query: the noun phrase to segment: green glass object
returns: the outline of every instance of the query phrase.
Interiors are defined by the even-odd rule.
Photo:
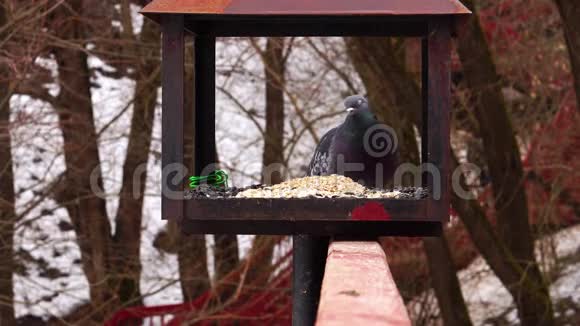
[[[189,186],[192,190],[203,183],[214,186],[219,187],[228,188],[228,179],[229,177],[225,171],[221,170],[217,170],[212,172],[206,176],[192,176],[189,178],[190,184],[189,182]]]

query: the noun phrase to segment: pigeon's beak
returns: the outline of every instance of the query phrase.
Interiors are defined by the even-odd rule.
[[[354,108],[350,107],[345,110],[349,113],[355,110]]]

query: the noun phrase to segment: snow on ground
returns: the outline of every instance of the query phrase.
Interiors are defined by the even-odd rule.
[[[79,263],[80,255],[73,231],[66,229],[71,225],[66,210],[59,208],[50,199],[45,199],[27,214],[16,230],[14,251],[21,252],[22,270],[14,276],[17,315],[61,316],[89,299],[88,285]],[[55,113],[49,105],[23,96],[13,96],[11,104],[15,108],[10,120],[14,123],[13,138],[15,143],[13,147],[17,194],[17,208],[20,213],[37,197],[35,193],[57,178],[64,170],[62,151],[62,138]],[[92,89],[96,125],[99,130],[125,107],[129,106],[119,119],[105,130],[99,140],[99,150],[102,161],[108,213],[112,219],[117,209],[120,184],[132,109],[129,102],[133,95],[134,82],[128,79],[116,80],[97,74],[92,81],[99,86]],[[182,302],[182,297],[178,277],[177,256],[160,252],[152,246],[154,237],[167,223],[160,219],[160,158],[153,154],[149,157],[147,185],[143,211],[141,291],[148,296],[144,300],[146,305],[160,305]],[[230,173],[234,185],[242,186],[257,182],[261,166],[261,136],[258,129],[222,91],[216,91],[218,155]],[[303,54],[290,56],[289,65],[295,68],[288,71],[290,94],[303,94],[296,104],[288,100],[288,119],[287,138],[298,120],[295,105],[303,109],[302,113],[311,118],[324,112],[337,111],[345,88],[336,81],[341,79],[317,65]],[[226,89],[239,101],[256,112],[259,121],[263,124],[263,95],[263,80],[259,79],[263,69],[256,56],[251,56],[230,39],[224,39],[217,44],[217,85]],[[478,258],[466,269],[459,273],[462,286],[474,323],[481,324],[487,317],[500,314],[511,308],[512,300],[482,259]],[[568,297],[580,305],[580,263],[576,262],[564,267],[551,287],[551,294],[556,299]],[[555,237],[557,257],[564,259],[580,251],[580,226],[557,233]],[[312,136],[305,132],[291,157],[289,176],[301,176],[301,166],[314,144]],[[160,153],[160,110],[156,110],[151,152]],[[241,59],[244,63],[244,75],[229,76],[219,73]],[[320,136],[341,117],[335,117],[317,123],[316,128]],[[244,255],[250,248],[252,237],[239,236],[240,254]],[[213,270],[212,250],[213,236],[207,236],[209,270]],[[91,56],[89,65],[105,69],[112,69],[99,59]],[[54,61],[47,59],[40,64],[56,72]],[[279,256],[292,245],[288,240],[275,253]],[[45,85],[53,95],[58,92],[58,85]],[[314,83],[322,85],[316,94],[310,94]],[[139,29],[142,21],[137,14],[135,29]],[[515,311],[507,316],[515,321]],[[344,70],[353,69],[348,67],[338,67]]]
[[[17,316],[32,314],[41,316],[50,315],[61,315],[71,309],[71,307],[88,298],[88,284],[79,264],[74,263],[80,259],[80,251],[74,239],[74,232],[66,229],[70,222],[66,210],[58,207],[52,200],[46,199],[35,205],[42,190],[64,172],[64,160],[62,154],[62,135],[57,125],[58,121],[51,106],[26,96],[12,96],[11,101],[11,122],[13,126],[11,131],[13,142],[12,151],[14,162],[16,201],[16,209],[18,213],[28,211],[25,217],[15,226],[14,249],[20,264],[13,277],[15,290],[15,307]],[[51,60],[41,60],[40,64],[56,73],[56,67]],[[59,91],[57,85],[46,85],[52,94]]]
[[[44,199],[30,211],[16,229],[14,250],[21,253],[22,266],[14,278],[17,317],[29,314],[40,316],[63,316],[74,307],[82,304],[89,299],[88,284],[80,265],[80,254],[66,209],[59,208],[51,199]],[[51,105],[22,96],[15,96],[11,98],[13,131],[13,143],[17,196],[17,212],[24,212],[39,196],[38,192],[57,179],[65,170],[62,152],[62,135],[58,125],[58,119]],[[112,79],[97,72],[91,80],[95,86],[91,89],[96,129],[100,131],[99,147],[108,212],[113,233],[115,229],[114,217],[118,206],[118,196],[132,112],[131,101],[136,83],[128,78]],[[154,237],[167,223],[160,219],[160,162],[157,154],[160,150],[160,110],[158,104],[153,133],[152,149],[147,168],[148,174],[143,213],[141,258],[143,267],[141,289],[147,296],[144,301],[148,305],[170,304],[182,301],[176,256],[160,252],[152,246]],[[219,89],[216,93],[217,132],[219,157],[230,174],[233,185],[242,186],[258,182],[261,168],[262,137],[258,129]],[[256,112],[259,121],[263,124],[264,96],[255,94],[263,94],[263,67],[258,57],[244,52],[239,40],[225,39],[217,43],[217,85],[227,89],[237,100]],[[311,61],[293,57],[293,61],[300,61],[314,72],[305,76],[289,73],[289,78],[309,81],[322,80],[329,84],[335,77],[322,74],[323,70]],[[310,137],[304,135],[292,158],[296,163],[304,160],[299,156],[314,144]],[[312,109],[307,112],[313,115],[336,108],[337,97],[330,107],[313,103],[297,103]],[[251,247],[252,236],[239,236],[239,252],[242,257]],[[98,58],[90,55],[89,66],[109,72],[114,69]],[[245,61],[241,70],[247,73],[222,74],[241,58]],[[213,273],[212,236],[207,236],[209,271]],[[49,58],[40,60],[39,64],[57,74],[55,61]],[[323,131],[334,122],[331,118],[316,124]],[[59,92],[58,85],[49,83],[46,87],[54,96]],[[292,165],[291,174],[301,174],[299,164]],[[296,121],[293,108],[288,119]],[[111,119],[124,110],[118,119],[111,123]],[[137,19],[136,29],[140,28],[141,21]],[[333,98],[327,94],[319,98]]]
[[[462,291],[472,320],[475,325],[485,325],[488,319],[504,315],[506,320],[512,325],[518,322],[517,313],[513,306],[513,300],[510,295],[482,258],[478,257],[469,266],[458,273]],[[541,249],[546,242],[551,241],[554,246],[554,251],[556,258],[547,263],[554,265],[554,261],[562,263],[575,257],[576,262],[568,265],[563,264],[562,269],[556,275],[555,280],[550,287],[550,293],[554,303],[569,299],[573,301],[576,307],[580,307],[580,225],[559,231],[552,236],[548,236],[536,242],[536,253],[538,260],[542,266]],[[425,296],[434,297],[434,292],[430,291],[408,304],[409,308],[417,314],[424,308]],[[432,315],[436,315],[437,307],[430,309]],[[433,302],[436,306],[436,300],[427,300]]]

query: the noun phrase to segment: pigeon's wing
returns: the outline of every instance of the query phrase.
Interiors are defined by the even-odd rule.
[[[320,141],[311,160],[309,167],[308,174],[310,176],[327,175],[331,173],[330,168],[331,159],[330,154],[330,150],[333,140],[338,128],[333,128],[324,135]]]

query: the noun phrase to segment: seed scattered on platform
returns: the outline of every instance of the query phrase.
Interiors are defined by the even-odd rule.
[[[409,198],[415,196],[410,196],[409,192],[402,192],[398,190],[387,191],[376,189],[369,189],[347,177],[339,175],[331,175],[329,176],[316,176],[293,179],[276,185],[242,191],[235,196],[238,198],[304,198],[308,197],[327,198]]]
[[[400,188],[393,190],[369,189],[347,177],[339,175],[332,175],[328,176],[313,176],[293,179],[273,186],[259,185],[254,185],[243,188],[218,188],[207,185],[201,185],[194,189],[186,192],[185,199],[200,198],[311,198],[374,198],[378,199],[382,198],[403,199],[419,199],[427,197],[428,193],[425,188],[416,188],[412,187],[404,188]]]

